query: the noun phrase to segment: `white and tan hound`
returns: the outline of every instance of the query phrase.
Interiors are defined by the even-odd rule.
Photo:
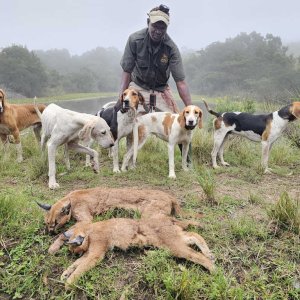
[[[114,146],[114,141],[110,129],[105,120],[96,116],[89,114],[76,112],[68,109],[64,109],[53,103],[48,106],[40,116],[42,122],[43,132],[41,142],[42,149],[44,149],[47,141],[49,170],[49,181],[48,185],[51,190],[59,187],[59,185],[56,181],[56,164],[55,162],[57,147],[61,145],[65,145],[65,162],[68,170],[70,168],[70,164],[68,150],[72,149],[78,152],[87,154],[91,156],[93,163],[92,167],[95,172],[99,172],[98,152],[88,147],[79,144],[80,141],[86,144],[89,140],[94,139],[98,144],[104,148],[108,148]]]
[[[300,118],[300,102],[295,102],[284,107],[272,113],[255,115],[249,113],[239,112],[226,112],[221,114],[210,109],[204,100],[207,109],[211,114],[217,117],[214,121],[214,146],[211,154],[213,167],[216,168],[218,167],[216,159],[218,154],[221,163],[224,167],[230,165],[224,161],[223,155],[224,143],[228,134],[236,134],[247,138],[252,141],[261,142],[262,146],[262,166],[264,169],[264,173],[271,173],[272,170],[268,167],[269,152],[273,144],[282,134],[289,122],[293,121],[298,118]]]
[[[36,112],[34,104],[9,104],[6,99],[4,91],[0,88],[0,136],[2,141],[5,145],[6,148],[9,142],[16,144],[17,152],[17,161],[19,162],[23,161],[22,149],[20,137],[20,131],[32,126],[33,128],[36,139],[40,142],[41,121],[39,117]],[[41,113],[47,106],[43,104],[38,104],[37,108]],[[9,138],[13,135],[13,139]]]
[[[192,138],[193,129],[197,126],[202,129],[202,110],[198,107],[194,105],[189,105],[179,114],[164,112],[154,112],[138,117],[134,129],[134,147],[130,149],[125,156],[122,168],[122,171],[126,171],[129,159],[133,156],[133,165],[135,165],[137,152],[145,143],[147,138],[151,133],[163,140],[168,142],[169,170],[169,178],[176,178],[174,167],[174,149],[176,144],[182,144],[182,168],[186,171],[188,170],[187,163],[188,148]]]

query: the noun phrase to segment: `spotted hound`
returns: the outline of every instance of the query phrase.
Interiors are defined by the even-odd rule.
[[[176,144],[182,144],[182,168],[186,171],[188,170],[187,163],[188,148],[192,138],[193,129],[197,126],[202,129],[202,110],[198,107],[194,105],[190,105],[185,107],[183,111],[179,114],[167,112],[155,112],[139,116],[136,120],[133,132],[134,147],[131,147],[125,156],[122,167],[122,171],[126,171],[128,163],[133,155],[133,166],[135,165],[138,149],[141,149],[145,143],[147,138],[151,133],[163,140],[168,142],[169,170],[169,178],[176,178],[174,167],[174,148]]]
[[[129,148],[132,143],[132,133],[135,120],[137,116],[137,110],[139,104],[145,105],[145,100],[141,93],[133,88],[127,88],[123,93],[119,103],[110,102],[103,107],[104,109],[100,110],[97,114],[98,115],[106,120],[110,127],[114,135],[115,139],[115,143],[112,148],[113,164],[113,172],[117,173],[120,172],[119,165],[119,141],[125,136],[127,140],[127,147]]]
[[[220,161],[223,166],[228,166],[229,164],[224,161],[223,155],[224,143],[229,134],[236,134],[247,138],[252,141],[261,142],[262,146],[262,159],[261,163],[265,173],[271,173],[272,170],[268,167],[269,152],[273,144],[282,134],[289,122],[293,121],[298,118],[300,118],[300,102],[294,102],[285,106],[278,110],[271,113],[254,115],[249,113],[239,112],[232,112],[218,113],[209,108],[208,104],[204,101],[206,107],[209,113],[215,116],[214,123],[214,144],[212,154],[211,152],[213,168],[218,168],[216,158],[218,154]]]

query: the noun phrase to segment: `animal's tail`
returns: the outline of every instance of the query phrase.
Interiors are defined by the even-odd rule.
[[[36,102],[36,99],[38,98],[34,97],[34,108],[36,112],[40,119],[41,119],[42,115],[40,111],[40,109]],[[44,109],[43,107],[42,111]]]
[[[209,113],[216,116],[216,117],[220,117],[221,115],[221,113],[216,112],[209,108],[209,107],[206,101],[204,99],[203,101]]]

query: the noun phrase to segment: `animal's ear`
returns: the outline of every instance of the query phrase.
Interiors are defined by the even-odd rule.
[[[4,101],[5,98],[5,94],[3,90],[1,88],[0,90],[0,94],[2,97]]]
[[[36,202],[38,205],[39,206],[43,209],[47,211],[49,211],[50,210],[52,206],[48,204],[43,204],[36,201]]]
[[[85,124],[83,128],[79,131],[78,135],[79,139],[86,143],[91,139],[91,134],[92,130],[95,126],[95,122],[87,122],[89,123]]]
[[[180,127],[185,128],[186,123],[184,114],[185,110],[183,110],[179,115],[178,119],[180,126]]]
[[[199,109],[198,125],[198,127],[201,129],[203,126],[203,113],[201,109]]]
[[[292,108],[292,113],[296,118],[300,118],[300,102],[294,102]]]
[[[65,232],[63,232],[63,235],[67,242],[69,240],[73,234],[73,230],[69,229],[71,230],[69,230]]]
[[[145,104],[145,99],[143,95],[139,92],[138,93],[139,103],[143,105]]]
[[[68,215],[70,213],[71,207],[71,202],[68,202],[67,204],[62,207],[61,212],[62,215]]]
[[[86,238],[80,235],[77,236],[73,239],[68,241],[67,244],[71,245],[78,246],[82,245],[85,239]]]

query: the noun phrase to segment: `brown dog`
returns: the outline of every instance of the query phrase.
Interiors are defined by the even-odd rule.
[[[148,217],[159,214],[170,215],[179,215],[183,216],[183,213],[176,198],[165,192],[158,190],[151,190],[143,189],[143,190],[123,188],[107,188],[97,187],[93,188],[73,191],[52,205],[38,203],[38,205],[47,211],[45,217],[45,222],[49,233],[54,233],[72,218],[79,222],[83,221],[92,222],[93,216],[98,215],[112,208],[120,208],[138,210],[141,214],[142,218]]]
[[[31,126],[33,126],[34,133],[38,141],[40,142],[41,121],[34,108],[34,104],[9,104],[6,99],[4,91],[0,88],[0,135],[2,142],[6,145],[8,145],[7,142],[12,142],[16,144],[17,152],[17,161],[20,162],[23,160],[22,152],[22,148],[20,138],[20,131],[21,131]],[[44,104],[37,104],[38,108],[41,113],[46,107]],[[8,137],[13,136],[13,141]]]
[[[70,251],[81,255],[83,255],[64,271],[61,277],[62,280],[66,280],[66,288],[73,283],[85,272],[94,267],[97,263],[103,259],[107,251],[116,247],[125,250],[132,246],[142,247],[145,246],[152,246],[169,250],[174,257],[184,258],[193,262],[201,265],[210,271],[214,271],[214,258],[204,239],[198,233],[184,231],[180,223],[170,217],[161,216],[138,220],[119,218],[93,223],[86,223],[84,222],[78,223],[72,227],[64,234],[66,243],[70,245]],[[201,252],[191,248],[190,245],[196,245]]]

